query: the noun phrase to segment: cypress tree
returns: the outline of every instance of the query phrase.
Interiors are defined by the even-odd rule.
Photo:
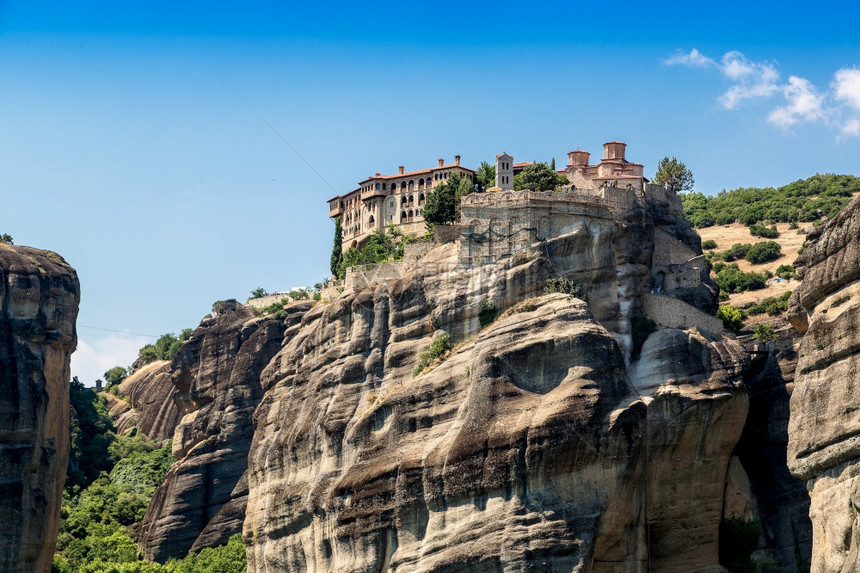
[[[342,257],[342,235],[341,218],[337,217],[335,220],[335,228],[333,248],[330,260],[330,269],[333,275],[337,275]]]

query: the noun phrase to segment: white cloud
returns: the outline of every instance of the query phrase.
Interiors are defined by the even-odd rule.
[[[812,123],[824,125],[839,131],[838,139],[860,136],[860,69],[855,67],[838,69],[829,90],[820,90],[806,78],[791,75],[786,83],[781,81],[778,69],[772,63],[752,61],[739,51],[729,51],[717,62],[694,48],[688,53],[679,52],[663,62],[672,65],[677,64],[701,68],[712,68],[717,70],[732,84],[718,98],[718,102],[726,109],[734,109],[746,101],[754,99],[765,100],[781,96],[784,101],[771,109],[767,116],[768,123],[785,128],[803,123]]]
[[[836,99],[844,102],[848,105],[856,110],[860,111],[860,69],[852,68],[844,68],[839,70],[835,73],[834,80],[832,84]]]
[[[723,75],[736,84],[726,91],[719,99],[720,103],[727,109],[733,109],[745,99],[770,97],[779,90],[779,73],[772,65],[752,62],[739,52],[734,51],[724,54],[718,67]]]
[[[137,358],[139,349],[146,344],[152,342],[150,338],[134,335],[112,334],[104,338],[89,343],[82,338],[79,339],[77,348],[71,359],[72,376],[76,376],[87,386],[93,386],[96,379],[103,377],[105,371],[115,366],[128,366]]]
[[[712,59],[701,54],[697,49],[693,48],[689,53],[684,53],[679,51],[676,55],[666,59],[664,62],[669,65],[685,65],[691,67],[705,68],[716,65],[716,62]]]
[[[852,118],[845,122],[841,129],[842,136],[860,136],[860,119],[856,118]]]
[[[788,127],[801,121],[806,122],[817,122],[826,120],[823,104],[824,96],[819,94],[813,85],[808,80],[795,76],[790,76],[788,84],[781,88],[788,105],[776,108],[768,115],[768,121],[781,127]]]

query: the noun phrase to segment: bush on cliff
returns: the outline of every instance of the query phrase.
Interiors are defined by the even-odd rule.
[[[188,328],[182,331],[178,337],[172,333],[167,333],[158,338],[155,344],[147,344],[139,350],[139,354],[137,362],[141,366],[157,360],[172,360],[182,344],[190,338],[192,334],[192,329]]]
[[[413,376],[418,376],[427,368],[431,366],[433,362],[444,357],[453,347],[448,334],[443,331],[435,336],[427,350],[420,355],[419,360],[413,372]]]
[[[544,290],[544,294],[559,293],[567,294],[588,302],[588,294],[584,286],[580,283],[574,280],[562,276],[557,278],[551,278],[547,280]]]
[[[344,252],[337,271],[337,275],[340,280],[344,280],[347,267],[385,262],[390,259],[397,260],[402,260],[405,246],[416,239],[411,235],[405,235],[393,225],[389,225],[385,231],[378,227],[369,238],[367,242],[361,249],[351,248]]]
[[[499,313],[497,305],[493,301],[487,300],[481,301],[479,316],[479,321],[482,328],[487,326],[493,322],[498,317]]]

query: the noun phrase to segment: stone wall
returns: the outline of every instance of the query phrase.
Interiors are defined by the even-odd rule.
[[[507,191],[491,193],[468,195],[461,200],[461,217],[462,225],[459,260],[464,265],[473,266],[495,261],[527,248],[536,243],[573,232],[589,233],[595,237],[615,227],[614,217],[601,197],[575,192],[557,193],[553,192]]]
[[[289,300],[290,298],[288,293],[275,293],[261,297],[248,299],[245,303],[245,305],[258,309],[264,308],[272,304],[280,302],[285,299]]]
[[[643,309],[648,317],[661,325],[672,328],[686,329],[697,328],[715,335],[723,334],[723,323],[719,318],[711,316],[680,300],[671,297],[649,293],[644,293],[642,297]]]
[[[663,267],[667,268],[671,265],[683,264],[697,256],[695,252],[682,242],[662,230],[656,229],[654,233],[654,254],[652,260],[652,267]]]
[[[424,242],[406,244],[404,248],[404,258],[400,261],[395,261],[351,267],[347,269],[343,286],[347,288],[364,288],[373,283],[397,279],[401,277],[406,269],[411,267],[431,249],[436,245],[434,243]]]

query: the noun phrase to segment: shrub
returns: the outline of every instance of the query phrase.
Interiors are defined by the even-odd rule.
[[[768,241],[767,242],[757,243],[750,247],[745,254],[744,258],[748,261],[754,264],[760,264],[774,260],[775,260],[781,256],[781,247],[776,241]]]
[[[768,238],[775,238],[779,237],[779,233],[775,226],[769,227],[759,224],[755,224],[750,227],[750,231],[751,235],[759,237]]]
[[[544,289],[544,294],[561,293],[570,295],[585,301],[588,301],[587,291],[582,284],[574,280],[563,277],[553,278],[548,279]]]
[[[743,259],[748,251],[752,246],[752,244],[747,244],[735,243],[730,249],[720,252],[714,253],[713,257],[718,260],[722,260],[727,262],[731,262],[739,259]]]
[[[776,271],[776,275],[784,280],[796,279],[796,272],[795,268],[791,265],[784,264],[777,267]]]
[[[765,323],[759,323],[755,328],[753,334],[754,339],[761,342],[765,342],[776,338],[776,335],[773,330],[772,325]]]
[[[717,245],[716,241],[712,239],[709,239],[702,242],[702,249],[706,250],[710,250],[714,249],[718,246]]]
[[[721,319],[725,327],[733,332],[737,332],[741,330],[743,326],[744,315],[743,311],[738,308],[731,305],[724,305],[719,307],[717,317]]]
[[[488,299],[481,302],[479,316],[479,321],[482,328],[493,322],[498,316],[498,308],[496,304]]]
[[[764,289],[767,277],[764,273],[748,272],[741,271],[736,263],[732,263],[720,268],[715,274],[714,280],[723,292],[730,293],[737,293],[752,290]]]
[[[453,348],[449,335],[443,332],[435,336],[427,350],[420,355],[419,360],[413,372],[413,376],[418,376],[437,359],[442,357]]]
[[[340,281],[344,279],[347,268],[359,265],[364,265],[385,262],[390,259],[402,261],[405,244],[409,241],[395,225],[391,224],[385,230],[378,228],[371,234],[363,248],[351,248],[344,252],[338,263],[336,275]],[[427,212],[425,208],[425,222]]]
[[[308,289],[302,288],[300,289],[296,289],[289,291],[289,295],[292,300],[304,300],[309,298]]]
[[[791,291],[787,291],[779,297],[768,297],[764,299],[757,304],[751,306],[745,311],[750,315],[758,315],[766,313],[771,316],[775,316],[784,311],[787,310],[788,302],[787,302],[791,294]]]

